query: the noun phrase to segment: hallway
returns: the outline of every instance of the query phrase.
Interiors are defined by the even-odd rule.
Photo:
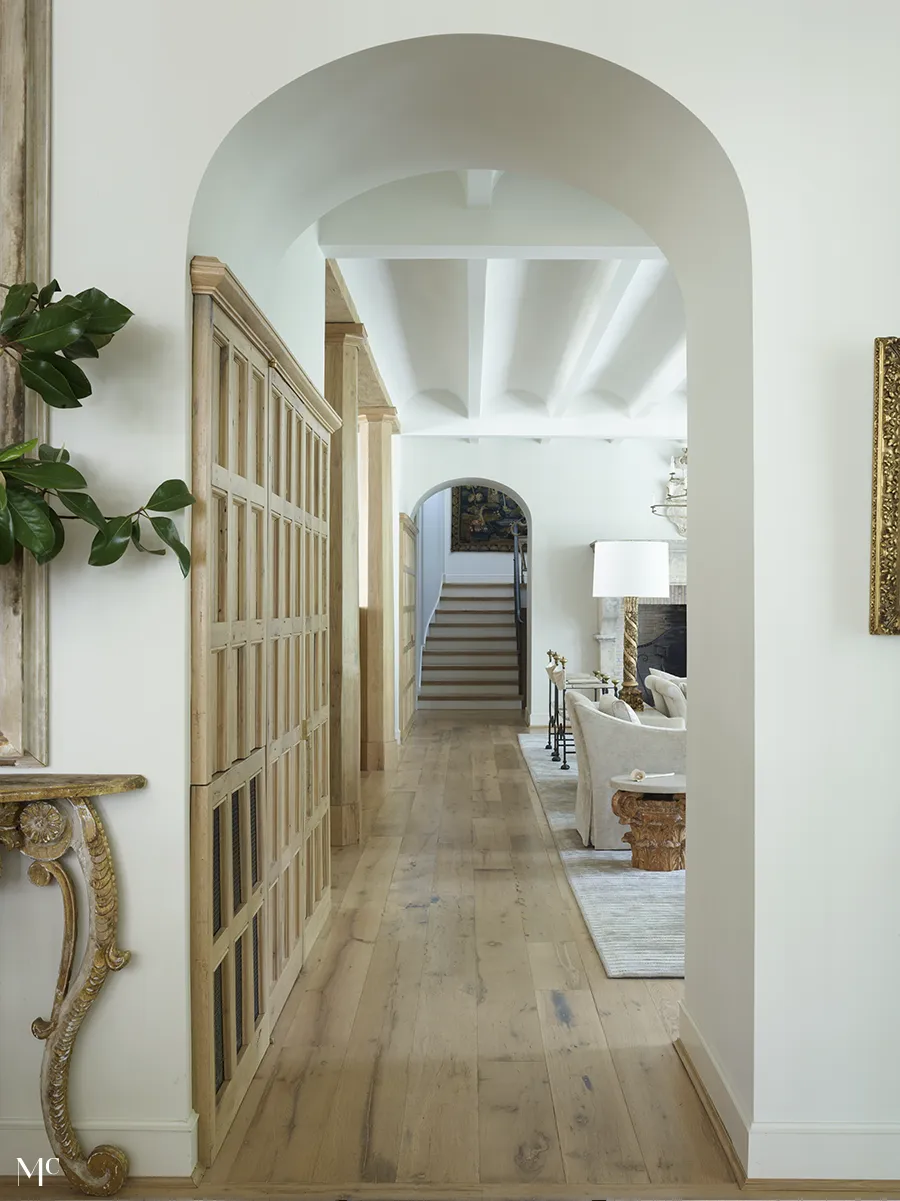
[[[364,778],[364,842],[334,854],[334,912],[283,1012],[270,1049],[201,1191],[222,1184],[249,1196],[263,1185],[356,1184],[390,1184],[459,1186],[469,1195],[510,1195],[540,1181],[553,1196],[584,1195],[579,1185],[617,1184],[635,1189],[690,1185],[721,1198],[736,1189],[724,1153],[672,1046],[682,982],[607,979],[574,903],[516,741],[521,719],[497,715],[419,714],[396,771]]]

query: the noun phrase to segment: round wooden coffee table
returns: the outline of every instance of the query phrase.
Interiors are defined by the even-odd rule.
[[[628,776],[614,776],[610,782],[616,789],[611,805],[621,824],[632,827],[622,838],[632,846],[632,866],[646,871],[671,871],[685,869],[685,843],[686,779],[684,775],[650,776],[635,782]]]

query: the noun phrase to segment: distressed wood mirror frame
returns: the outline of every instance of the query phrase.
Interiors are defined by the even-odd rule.
[[[875,338],[874,438],[873,457],[873,507],[870,592],[870,634],[900,635],[900,337]]]
[[[51,0],[2,0],[0,7],[0,283],[34,280],[40,285],[49,280],[49,157]],[[47,569],[38,566],[30,556],[20,556],[0,570],[0,763],[48,763],[48,600]],[[46,407],[35,395],[24,391],[7,356],[0,356],[0,446],[47,435]]]

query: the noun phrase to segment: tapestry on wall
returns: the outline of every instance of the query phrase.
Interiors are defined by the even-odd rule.
[[[517,527],[520,538],[527,535],[527,524],[524,514],[517,503],[499,490],[480,485],[460,485],[452,488],[451,552],[468,552],[477,551],[509,553],[513,552],[513,532]]]

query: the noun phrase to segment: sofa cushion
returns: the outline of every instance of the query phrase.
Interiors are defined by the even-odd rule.
[[[621,720],[629,722],[633,724],[640,724],[640,720],[636,712],[622,699],[616,697],[610,711],[612,716]]]
[[[685,696],[687,696],[687,677],[679,677],[656,668],[651,667],[648,672],[648,675],[677,684]]]
[[[647,726],[660,727],[665,727],[675,729],[682,729],[686,728],[685,717],[670,717],[656,710],[645,708],[638,716],[640,723]]]

